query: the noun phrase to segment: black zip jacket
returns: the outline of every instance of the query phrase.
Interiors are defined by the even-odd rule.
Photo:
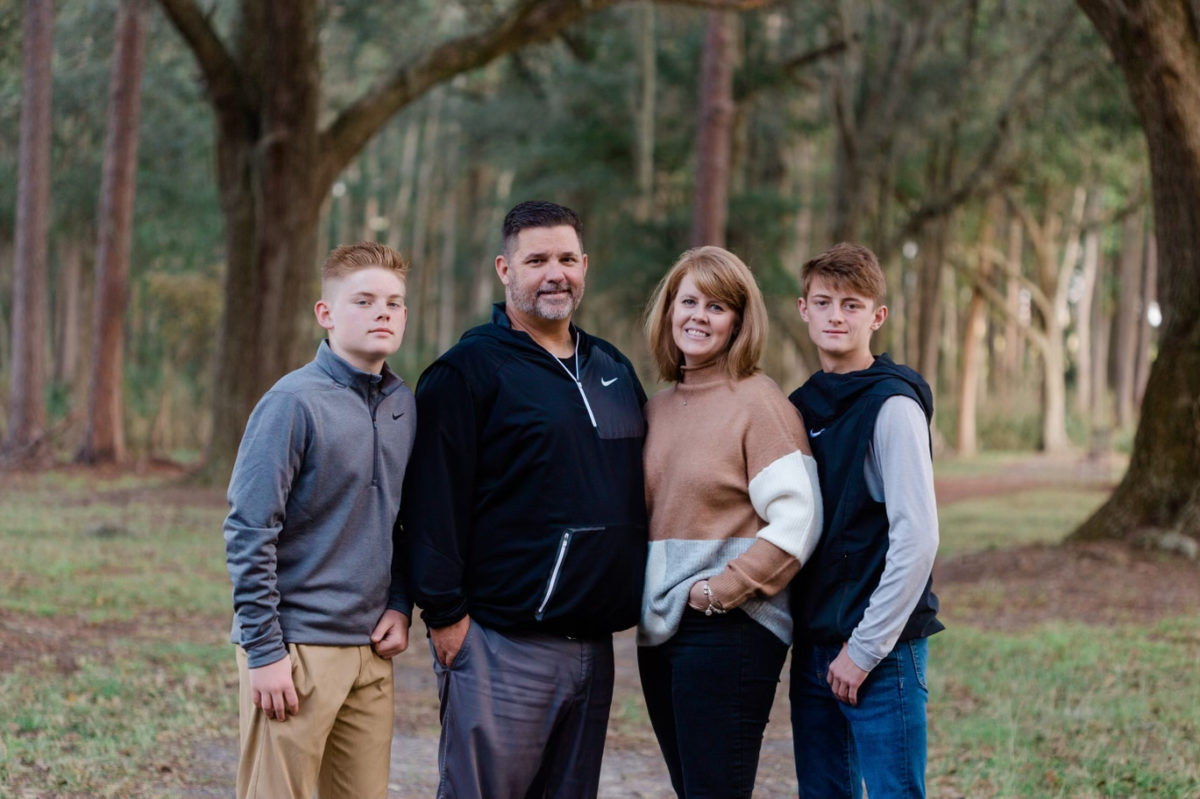
[[[491,323],[474,328],[423,373],[416,392],[420,422],[404,488],[403,524],[412,594],[430,628],[447,627],[467,614],[485,626],[506,631],[546,633],[586,638],[599,637],[635,625],[639,617],[647,545],[642,460],[645,394],[630,362],[612,345],[575,328],[580,381],[524,332],[512,330],[502,304],[496,305]]]

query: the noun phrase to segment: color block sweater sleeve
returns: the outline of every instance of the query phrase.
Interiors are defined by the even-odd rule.
[[[246,651],[250,668],[256,668],[282,659],[287,653],[278,614],[279,600],[276,550],[285,521],[289,495],[304,456],[309,420],[306,410],[293,394],[272,390],[262,398],[251,415],[239,448],[228,491],[230,510],[224,524],[227,568],[233,585],[235,625],[240,644]]]
[[[883,573],[871,596],[863,618],[854,631],[848,644],[848,655],[859,667],[869,671],[891,652],[922,594],[931,573],[939,541],[939,533],[927,420],[919,405],[909,397],[895,396],[885,401],[879,411],[865,468],[867,481],[874,499],[885,502],[889,522],[888,549]]]
[[[770,383],[771,390],[759,390],[749,398],[750,421],[743,433],[748,493],[755,512],[766,523],[756,532],[756,539],[745,552],[730,561],[720,574],[709,580],[714,596],[726,607],[737,607],[753,596],[768,597],[776,594],[788,585],[815,548],[823,524],[816,464],[810,453],[801,419],[779,391]]]

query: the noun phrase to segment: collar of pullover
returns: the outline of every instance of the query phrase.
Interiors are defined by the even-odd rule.
[[[678,390],[692,392],[710,389],[722,385],[728,385],[733,382],[729,376],[724,357],[692,367],[680,366],[680,379],[676,386]]]
[[[385,363],[380,374],[375,374],[362,371],[353,366],[333,352],[327,340],[322,340],[316,358],[317,365],[337,383],[365,394],[374,385],[384,397],[397,389],[403,382]]]
[[[503,338],[509,343],[517,343],[528,349],[533,350],[553,358],[551,354],[534,340],[527,332],[513,328],[506,312],[506,302],[493,303],[492,318],[492,329],[485,326],[469,331],[467,335],[480,334],[490,334],[496,337]],[[585,333],[572,322],[570,326],[572,336],[576,343],[576,352],[582,359],[581,364],[586,360],[586,356],[590,348],[590,344]]]

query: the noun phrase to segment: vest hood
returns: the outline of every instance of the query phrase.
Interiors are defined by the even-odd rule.
[[[929,421],[932,417],[933,409],[932,391],[924,379],[912,368],[896,363],[885,353],[876,357],[873,365],[864,370],[840,374],[818,371],[810,378],[809,385],[813,391],[807,397],[807,406],[804,411],[805,420],[810,428],[823,426],[839,416],[858,400],[883,392],[890,395],[897,393],[884,385],[888,380],[899,379],[910,387]]]

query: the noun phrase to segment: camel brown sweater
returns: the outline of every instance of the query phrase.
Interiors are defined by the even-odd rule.
[[[684,371],[684,380],[654,396],[646,405],[648,430],[644,453],[647,504],[650,518],[650,545],[639,644],[656,646],[676,633],[693,584],[708,577],[715,598],[726,608],[739,607],[789,644],[792,627],[785,588],[816,546],[822,523],[816,465],[811,456],[801,418],[773,381],[761,374],[733,381],[720,362]]]

